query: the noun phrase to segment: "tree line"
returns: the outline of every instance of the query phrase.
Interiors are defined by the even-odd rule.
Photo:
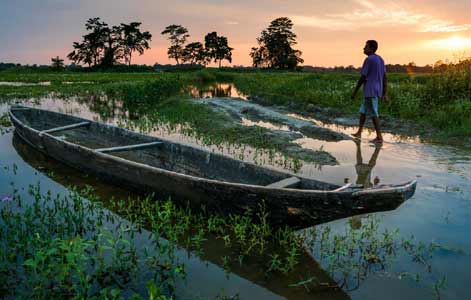
[[[97,66],[108,67],[119,64],[131,65],[133,54],[137,53],[141,55],[150,48],[149,44],[153,35],[147,31],[140,31],[141,22],[122,23],[118,25],[110,26],[97,17],[88,19],[85,24],[86,33],[82,38],[82,42],[73,42],[73,51],[66,56],[76,64],[84,64],[90,67]],[[170,43],[167,53],[170,59],[174,59],[177,65],[185,64],[196,65],[206,65],[213,62],[221,66],[224,60],[232,63],[232,51],[235,49],[229,46],[228,38],[213,32],[206,34],[202,42],[197,41],[186,43],[190,36],[188,29],[181,25],[173,24],[168,26],[160,34],[166,36]],[[252,47],[250,54],[254,67],[261,68],[284,69],[295,69],[303,62],[301,51],[292,48],[296,43],[296,35],[292,32],[293,23],[289,18],[283,17],[272,21],[267,29],[263,30],[257,39],[258,47]],[[58,57],[51,59],[55,68],[63,67],[63,62]]]
[[[162,35],[166,35],[171,44],[167,52],[169,58],[174,59],[178,65],[184,63],[206,65],[212,61],[219,64],[220,68],[223,60],[227,60],[229,63],[232,62],[232,52],[233,48],[229,47],[227,37],[219,36],[217,32],[212,32],[207,34],[204,39],[204,44],[200,42],[192,42],[185,45],[188,37],[190,36],[187,28],[180,25],[173,24],[166,27],[161,33]]]

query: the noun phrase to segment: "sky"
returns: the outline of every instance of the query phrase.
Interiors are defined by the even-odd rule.
[[[232,63],[227,65],[251,65],[250,48],[256,45],[256,39],[272,20],[279,17],[290,17],[293,21],[298,43],[294,48],[301,50],[305,65],[326,66],[351,65],[360,66],[364,58],[362,51],[365,40],[374,39],[379,43],[378,53],[385,59],[386,63],[403,64],[414,62],[418,65],[432,64],[439,60],[454,60],[471,55],[471,0],[417,0],[413,1],[347,0],[239,0],[235,1],[215,0],[0,0],[0,62],[12,62],[26,64],[50,64],[51,57],[58,56],[64,58],[72,49],[72,42],[80,41],[85,32],[84,24],[88,18],[99,17],[110,25],[135,21],[142,22],[142,29],[153,33],[151,48],[141,56],[135,56],[132,61],[139,64],[174,63],[167,58],[166,50],[170,43],[159,33],[169,24],[180,24],[188,28],[190,35],[189,42],[202,41],[206,33],[214,31],[227,37],[230,46],[234,48]]]

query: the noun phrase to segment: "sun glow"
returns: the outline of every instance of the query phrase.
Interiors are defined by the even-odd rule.
[[[471,38],[466,38],[459,36],[454,36],[447,38],[443,39],[430,41],[429,45],[437,48],[453,50],[466,50],[466,48],[471,48]]]

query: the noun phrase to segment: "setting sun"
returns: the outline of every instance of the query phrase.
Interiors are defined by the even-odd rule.
[[[436,40],[430,42],[430,45],[438,48],[454,50],[465,50],[465,48],[470,47],[471,47],[471,38],[466,38],[459,36],[453,36],[448,38]]]

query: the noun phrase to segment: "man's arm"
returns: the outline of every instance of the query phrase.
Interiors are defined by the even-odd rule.
[[[386,101],[390,100],[388,99],[387,90],[387,77],[386,73],[384,73],[383,80],[383,89],[382,100]]]
[[[352,93],[351,97],[352,101],[355,97],[358,91],[361,87],[366,81],[366,76],[362,75],[360,76],[362,77],[360,77],[354,90]]]

